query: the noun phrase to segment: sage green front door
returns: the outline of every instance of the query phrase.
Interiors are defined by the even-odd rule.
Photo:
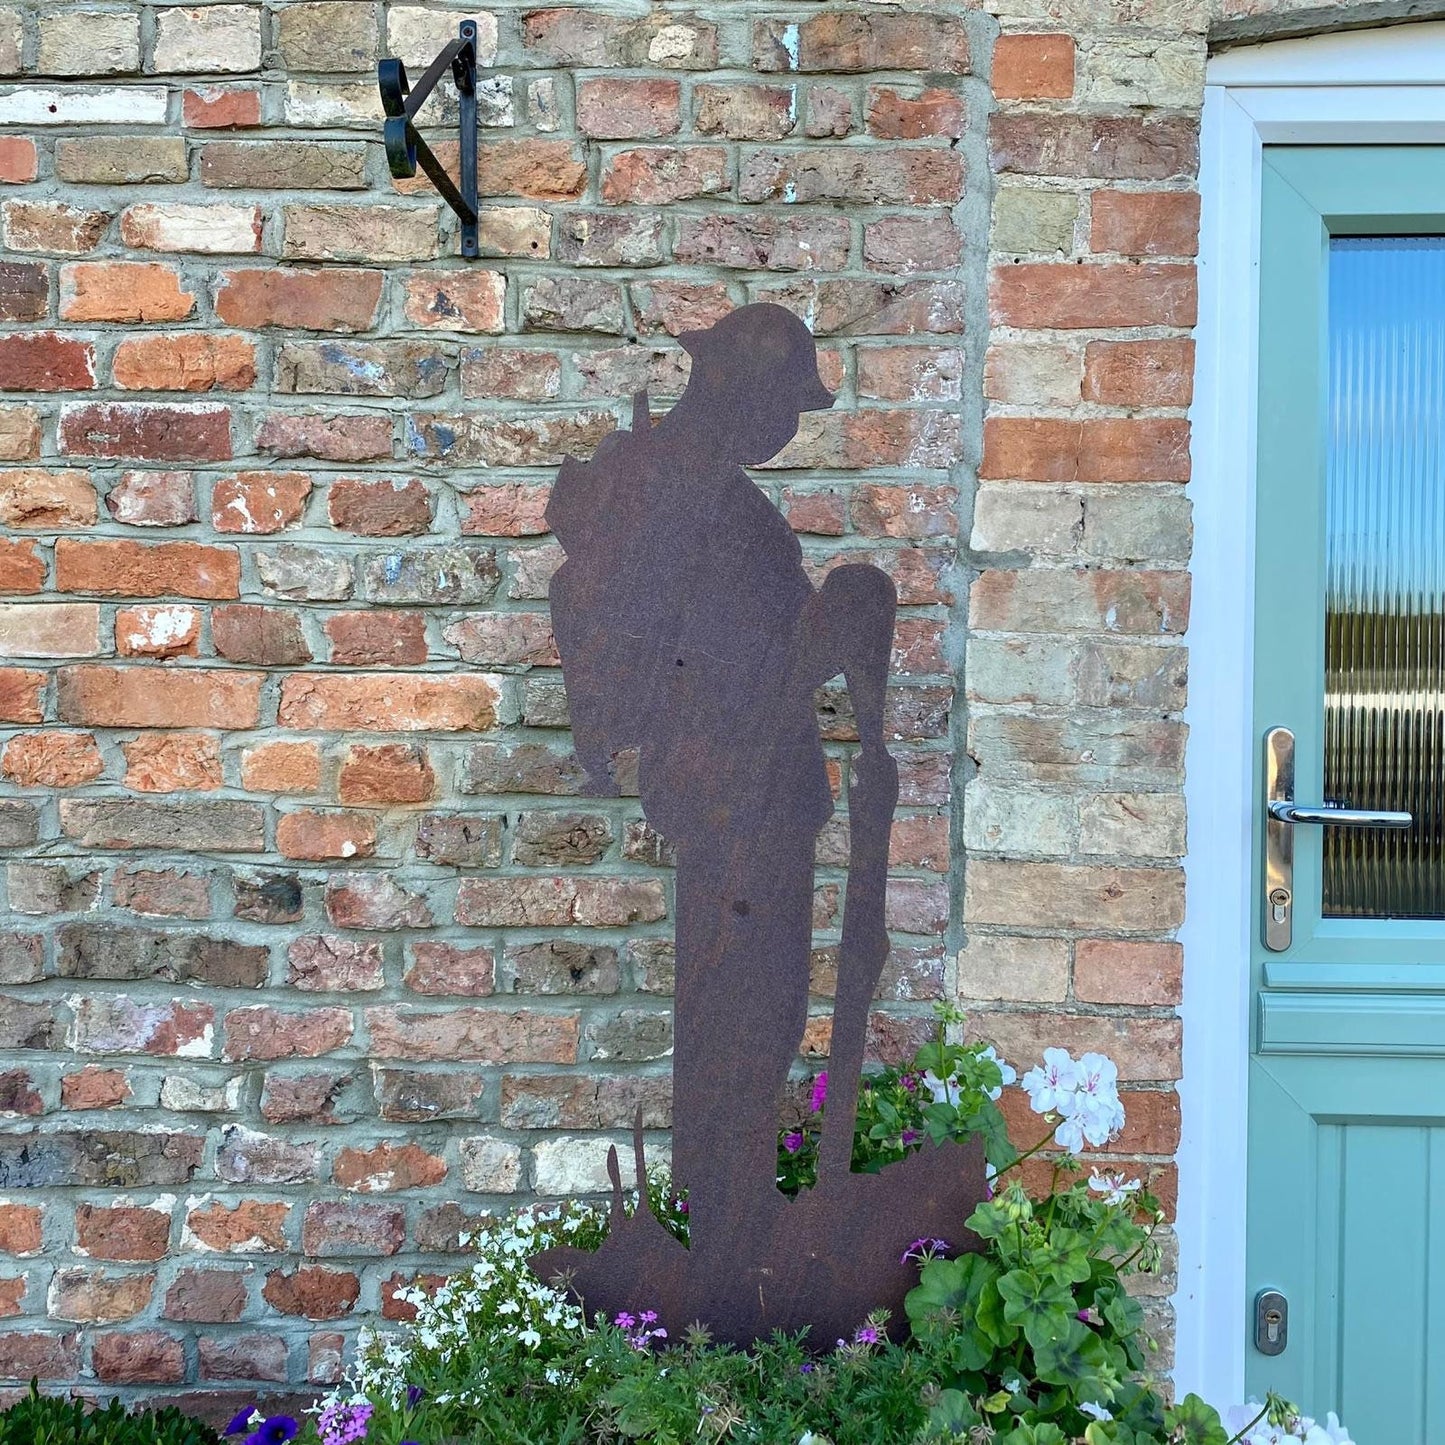
[[[1441,1445],[1445,1440],[1445,647],[1445,147],[1266,147],[1263,164],[1259,286],[1260,362],[1256,530],[1254,896],[1249,1137],[1247,1379],[1252,1392],[1275,1388],[1318,1416],[1336,1409],[1360,1445]],[[1355,826],[1319,822],[1335,808],[1355,810]]]

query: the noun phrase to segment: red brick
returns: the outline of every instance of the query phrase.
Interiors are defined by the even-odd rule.
[[[29,332],[0,337],[0,391],[69,391],[92,389],[95,385],[95,367],[94,348],[89,342],[51,332]]]
[[[457,896],[455,915],[457,922],[480,927],[533,927],[586,926],[619,927],[660,920],[667,914],[661,884],[655,879],[547,877],[500,879],[470,877],[463,880]]]
[[[45,561],[35,542],[0,539],[0,594],[34,594],[40,592],[45,576]]]
[[[334,613],[325,622],[325,631],[331,643],[331,661],[339,665],[390,668],[418,665],[426,660],[428,653],[424,616],[420,613],[379,610],[370,612]]]
[[[262,1005],[229,1010],[224,1019],[225,1045],[222,1057],[228,1061],[247,1060],[274,1060],[296,1057],[316,1057],[344,1046],[352,1037],[353,1021],[349,1009],[334,1007],[310,1007],[304,1011],[286,1011]]]
[[[212,495],[212,524],[217,532],[268,534],[299,524],[312,483],[309,475],[294,472],[248,471],[219,479],[215,484]]]
[[[285,1315],[299,1316],[311,1320],[329,1320],[343,1317],[351,1311],[359,1296],[359,1282],[355,1274],[316,1267],[302,1267],[290,1274],[279,1271],[269,1274],[261,1294],[270,1306]]]
[[[242,604],[214,608],[212,615],[212,639],[217,655],[229,661],[267,667],[293,666],[310,661],[312,655],[302,632],[300,615],[294,609]]]
[[[415,1143],[398,1144],[383,1142],[370,1149],[347,1147],[338,1153],[333,1169],[334,1182],[343,1188],[360,1192],[388,1192],[405,1189],[424,1188],[440,1183],[447,1175],[447,1163],[439,1156],[428,1152]]]
[[[549,531],[545,518],[545,511],[550,495],[550,487],[514,484],[484,485],[463,495],[461,500],[465,510],[461,525],[462,534],[513,537],[544,535]]]
[[[121,1107],[131,1096],[131,1090],[125,1070],[87,1066],[77,1072],[64,1076],[61,1087],[61,1101],[64,1109],[81,1110]]]
[[[231,547],[214,547],[192,542],[141,543],[122,540],[85,541],[62,537],[56,544],[56,584],[59,591],[136,597],[179,596],[206,599],[234,598],[239,595],[240,565],[238,553]]]
[[[10,1318],[24,1313],[23,1302],[27,1285],[27,1276],[0,1276],[0,1318]]]
[[[480,148],[478,163],[479,191],[484,196],[515,195],[545,200],[566,200],[582,196],[587,182],[587,166],[570,142],[561,140],[523,139],[511,140],[491,140]]]
[[[488,996],[495,991],[495,959],[491,949],[484,947],[465,948],[449,943],[418,941],[411,946],[412,962],[403,979],[404,986],[417,993],[475,996]]]
[[[398,884],[388,873],[376,872],[345,874],[333,872],[328,881],[325,898],[327,917],[337,928],[393,931],[403,928],[428,928],[434,921],[424,895]]]
[[[246,1275],[240,1271],[208,1268],[193,1268],[179,1270],[165,1297],[162,1313],[166,1319],[189,1322],[228,1323],[238,1321],[245,1313],[247,1302]]]
[[[376,746],[354,746],[349,748],[341,766],[338,783],[338,797],[343,804],[384,806],[421,803],[429,800],[436,792],[436,778],[425,749],[402,744],[383,744]]]
[[[1076,944],[1074,971],[1075,997],[1084,1002],[1171,1006],[1179,1004],[1182,995],[1182,949],[1178,943],[1083,939]]]
[[[70,263],[61,267],[60,314],[63,320],[132,322],[179,321],[193,314],[195,295],[183,290],[176,268],[162,263],[138,263],[107,261]]]
[[[255,127],[261,124],[260,88],[251,86],[203,85],[186,88],[183,93],[182,122],[187,128],[206,129]]]
[[[8,604],[0,607],[0,657],[70,657],[91,656],[99,652],[99,609],[94,604],[65,602],[42,602],[27,604]]]
[[[112,374],[117,387],[134,390],[207,392],[213,390],[248,390],[256,381],[256,351],[251,342],[240,336],[210,333],[186,333],[172,336],[145,336],[123,339],[114,356]]]
[[[242,1200],[232,1204],[216,1200],[188,1212],[186,1219],[187,1242],[211,1252],[235,1254],[242,1253],[283,1252],[288,1248],[286,1228],[291,1209],[289,1203]]]
[[[197,655],[202,612],[190,606],[162,604],[119,609],[116,615],[115,628],[116,647],[119,655],[161,658]]]
[[[94,1337],[91,1350],[92,1368],[97,1379],[108,1385],[128,1385],[179,1384],[186,1378],[183,1342],[177,1337],[153,1330],[129,1332],[101,1332]]]
[[[323,1257],[354,1257],[360,1255],[389,1255],[397,1253],[405,1242],[405,1215],[401,1209],[393,1206],[342,1199],[313,1201],[307,1208],[302,1230],[302,1249],[305,1254]]]
[[[1081,482],[1188,481],[1190,473],[1189,424],[1185,419],[1154,418],[1081,420],[993,416],[985,421],[985,451],[980,476],[1051,482]]]
[[[380,989],[384,983],[382,947],[375,943],[361,943],[331,935],[308,935],[293,940],[287,951],[288,970],[287,982],[290,986],[315,992],[350,992]]]
[[[179,471],[134,471],[125,471],[107,495],[106,502],[108,509],[117,522],[137,526],[178,526],[197,520],[194,481],[190,473]]]
[[[262,674],[233,671],[170,668],[162,672],[155,666],[117,667],[95,664],[61,667],[58,677],[58,717],[70,723],[109,727],[192,727],[246,730],[257,725]]]
[[[470,333],[501,333],[505,328],[504,316],[506,291],[505,277],[499,272],[479,271],[423,272],[406,278],[404,296],[404,313],[406,320],[415,326]]]
[[[0,769],[6,777],[19,786],[57,788],[77,786],[101,777],[104,772],[104,763],[93,736],[87,733],[55,731],[20,735],[13,738],[5,745]]]
[[[767,71],[830,71],[863,72],[875,70],[967,74],[971,70],[967,27],[963,14],[914,11],[862,13],[847,11],[824,12],[802,22],[768,19],[754,21],[753,52],[757,68]]]
[[[366,536],[410,536],[426,532],[431,526],[430,497],[424,481],[414,478],[403,481],[382,479],[340,478],[331,484],[327,496],[328,514],[331,524],[338,529]]]
[[[245,790],[256,792],[307,793],[316,791],[320,787],[321,761],[319,745],[313,741],[267,743],[245,751],[242,756],[242,785]]]
[[[44,262],[0,261],[0,321],[25,322],[41,320],[46,317],[49,305],[49,268]]]
[[[62,406],[57,443],[61,454],[167,462],[224,460],[232,456],[231,413],[228,407],[213,403],[200,403],[187,406],[154,402],[94,403]]]
[[[271,326],[323,331],[366,331],[374,322],[381,297],[382,273],[376,270],[336,268],[312,269],[273,267],[222,271],[214,300],[218,319],[225,324],[251,330]]]
[[[274,412],[265,416],[257,429],[255,445],[258,452],[283,458],[308,457],[341,462],[353,462],[390,458],[393,449],[392,419],[389,414],[365,413],[297,414]]]
[[[990,159],[994,172],[1041,176],[1155,180],[1195,177],[1199,161],[1199,116],[1153,115],[1100,116],[1063,114],[1054,109],[1023,113],[997,112],[990,120]]]
[[[1197,253],[1200,207],[1200,197],[1197,191],[1152,191],[1134,192],[1103,190],[1092,193],[1090,248],[1097,253],[1111,252],[1134,256],[1193,256]]]
[[[470,398],[513,398],[523,400],[554,400],[561,394],[561,367],[559,358],[554,352],[508,347],[467,348],[462,355],[461,375],[463,396]]]
[[[3,202],[3,233],[6,244],[11,250],[29,252],[56,252],[72,255],[88,254],[96,249],[114,217],[114,212],[81,208],[62,202],[15,199]]]
[[[278,723],[284,727],[346,731],[484,731],[493,726],[498,695],[495,683],[485,676],[459,674],[432,676],[394,673],[361,675],[294,674],[283,680]]]
[[[1154,340],[1089,342],[1084,353],[1083,399],[1120,406],[1185,407],[1191,402],[1194,365],[1194,344],[1191,338],[1175,338]]]
[[[1071,36],[1060,34],[1004,34],[995,43],[991,76],[994,95],[1001,100],[1069,99],[1074,94],[1075,46]]]
[[[89,473],[81,470],[20,468],[0,470],[0,524],[15,528],[34,528],[49,531],[61,531],[94,525],[97,515],[96,492]]]
[[[26,1331],[0,1334],[0,1358],[7,1362],[7,1374],[14,1380],[28,1380],[32,1378],[70,1382],[77,1378],[80,1370],[80,1338],[75,1332],[65,1333]]]
[[[98,1270],[73,1268],[59,1271],[52,1280],[49,1299],[51,1316],[57,1319],[89,1323],[106,1323],[132,1318],[141,1313],[148,1305],[155,1285],[155,1275],[151,1273],[108,1275]]]
[[[15,1255],[37,1254],[42,1248],[42,1212],[39,1206],[9,1202],[0,1204],[0,1252]]]
[[[579,1038],[579,1023],[575,1015],[522,1011],[506,1012],[482,1007],[457,1007],[443,1012],[413,1009],[405,1005],[367,1008],[371,1057],[424,1061],[505,1063],[514,1062],[546,1062],[564,1064],[576,1062]]]
[[[323,813],[308,810],[283,814],[277,821],[276,848],[285,857],[308,861],[321,861],[340,858],[357,858],[371,856],[376,848],[376,821],[371,815],[356,813]]]
[[[963,100],[956,92],[940,89],[925,89],[916,97],[905,96],[890,88],[880,88],[870,92],[867,124],[871,134],[881,139],[920,139],[934,136],[955,139],[962,135],[964,120]]]
[[[169,1248],[170,1210],[119,1205],[109,1207],[80,1203],[76,1205],[75,1218],[77,1251],[96,1259],[121,1262],[155,1261],[164,1257]]]
[[[991,315],[996,324],[1028,328],[1083,328],[1147,326],[1158,325],[1187,327],[1195,324],[1197,298],[1194,266],[1151,262],[1139,264],[1104,263],[1080,265],[1064,263],[1029,263],[995,268],[991,290]]]
[[[9,136],[0,139],[0,184],[22,184],[36,179],[38,172],[37,152],[34,141],[23,137]]]
[[[200,1375],[203,1380],[227,1380],[288,1382],[287,1343],[277,1335],[255,1334],[241,1335],[229,1334],[222,1338],[202,1337],[198,1340]]]
[[[220,788],[223,784],[219,744],[213,736],[203,733],[148,734],[121,744],[127,766],[124,781],[127,788],[141,792],[209,791]]]

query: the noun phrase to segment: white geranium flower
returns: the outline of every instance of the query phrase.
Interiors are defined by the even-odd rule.
[[[988,1045],[979,1056],[989,1059],[999,1066],[1001,1077],[1001,1086],[987,1091],[990,1099],[996,1102],[1001,1096],[1003,1087],[1010,1086],[1016,1082],[1018,1077],[1016,1070],[999,1055],[993,1045]]]
[[[1078,1082],[1078,1067],[1065,1049],[1049,1048],[1044,1051],[1042,1065],[1029,1070],[1020,1083],[1029,1096],[1031,1107],[1035,1113],[1064,1112],[1063,1105],[1073,1098]]]
[[[934,1103],[947,1103],[956,1107],[961,1097],[961,1088],[955,1075],[950,1074],[946,1080],[941,1079],[930,1069],[921,1076],[921,1081],[931,1094]]]
[[[1128,1197],[1142,1188],[1142,1181],[1136,1179],[1126,1182],[1121,1172],[1101,1175],[1092,1172],[1088,1186],[1090,1190],[1104,1195],[1106,1204],[1119,1205],[1125,1202]]]

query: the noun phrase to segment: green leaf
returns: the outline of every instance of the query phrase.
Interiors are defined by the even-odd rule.
[[[936,1403],[929,1409],[928,1418],[930,1433],[937,1434],[941,1433],[962,1436],[967,1431],[982,1423],[982,1418],[963,1392],[952,1388],[942,1390]]]
[[[1003,1301],[1003,1316],[1009,1323],[1022,1326],[1032,1345],[1036,1331],[1044,1338],[1057,1335],[1069,1321],[1070,1312],[1074,1305],[1071,1291],[1051,1278],[1041,1277],[1029,1270],[1015,1269],[1000,1277],[997,1283],[998,1292]]]
[[[1228,1445],[1229,1436],[1217,1412],[1197,1395],[1190,1394],[1165,1412],[1166,1427],[1181,1445]]]

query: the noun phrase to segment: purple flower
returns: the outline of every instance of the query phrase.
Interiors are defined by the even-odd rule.
[[[614,1323],[617,1327],[628,1330],[634,1329],[637,1324],[636,1318],[631,1314],[624,1311],[617,1314],[614,1319]]]
[[[814,1372],[816,1367],[811,1361],[805,1361],[800,1365],[799,1370],[801,1374],[810,1374]]]
[[[284,1445],[295,1438],[299,1432],[299,1426],[294,1418],[282,1415],[267,1417],[246,1439],[243,1445]]]
[[[905,1089],[911,1092],[917,1091],[917,1078],[911,1073],[904,1073],[900,1078],[900,1082]]]
[[[907,1263],[911,1261],[922,1263],[947,1252],[951,1247],[947,1241],[939,1238],[920,1237],[911,1242],[900,1258],[900,1263]]]
[[[796,1154],[801,1148],[805,1138],[800,1131],[792,1131],[785,1134],[783,1141],[785,1150],[790,1154]]]
[[[826,1070],[819,1073],[813,1084],[810,1103],[812,1112],[816,1113],[822,1111],[826,1100],[828,1087],[828,1074]]]
[[[254,1406],[246,1406],[236,1413],[223,1432],[225,1436],[230,1436],[240,1434],[249,1429],[252,1415],[256,1412]]]
[[[414,1409],[425,1394],[424,1388],[413,1385],[407,1388],[406,1397],[406,1401],[408,1409]]]
[[[914,1143],[920,1137],[919,1132],[910,1128],[902,1131],[901,1142],[905,1147]]]
[[[368,1422],[375,1408],[369,1403],[360,1403],[353,1405],[332,1405],[323,1410],[318,1421],[318,1429],[323,1445],[349,1445],[366,1437]]]
[[[855,1334],[854,1343],[858,1345],[875,1345],[879,1343],[880,1333],[877,1327],[869,1322],[859,1327]]]

